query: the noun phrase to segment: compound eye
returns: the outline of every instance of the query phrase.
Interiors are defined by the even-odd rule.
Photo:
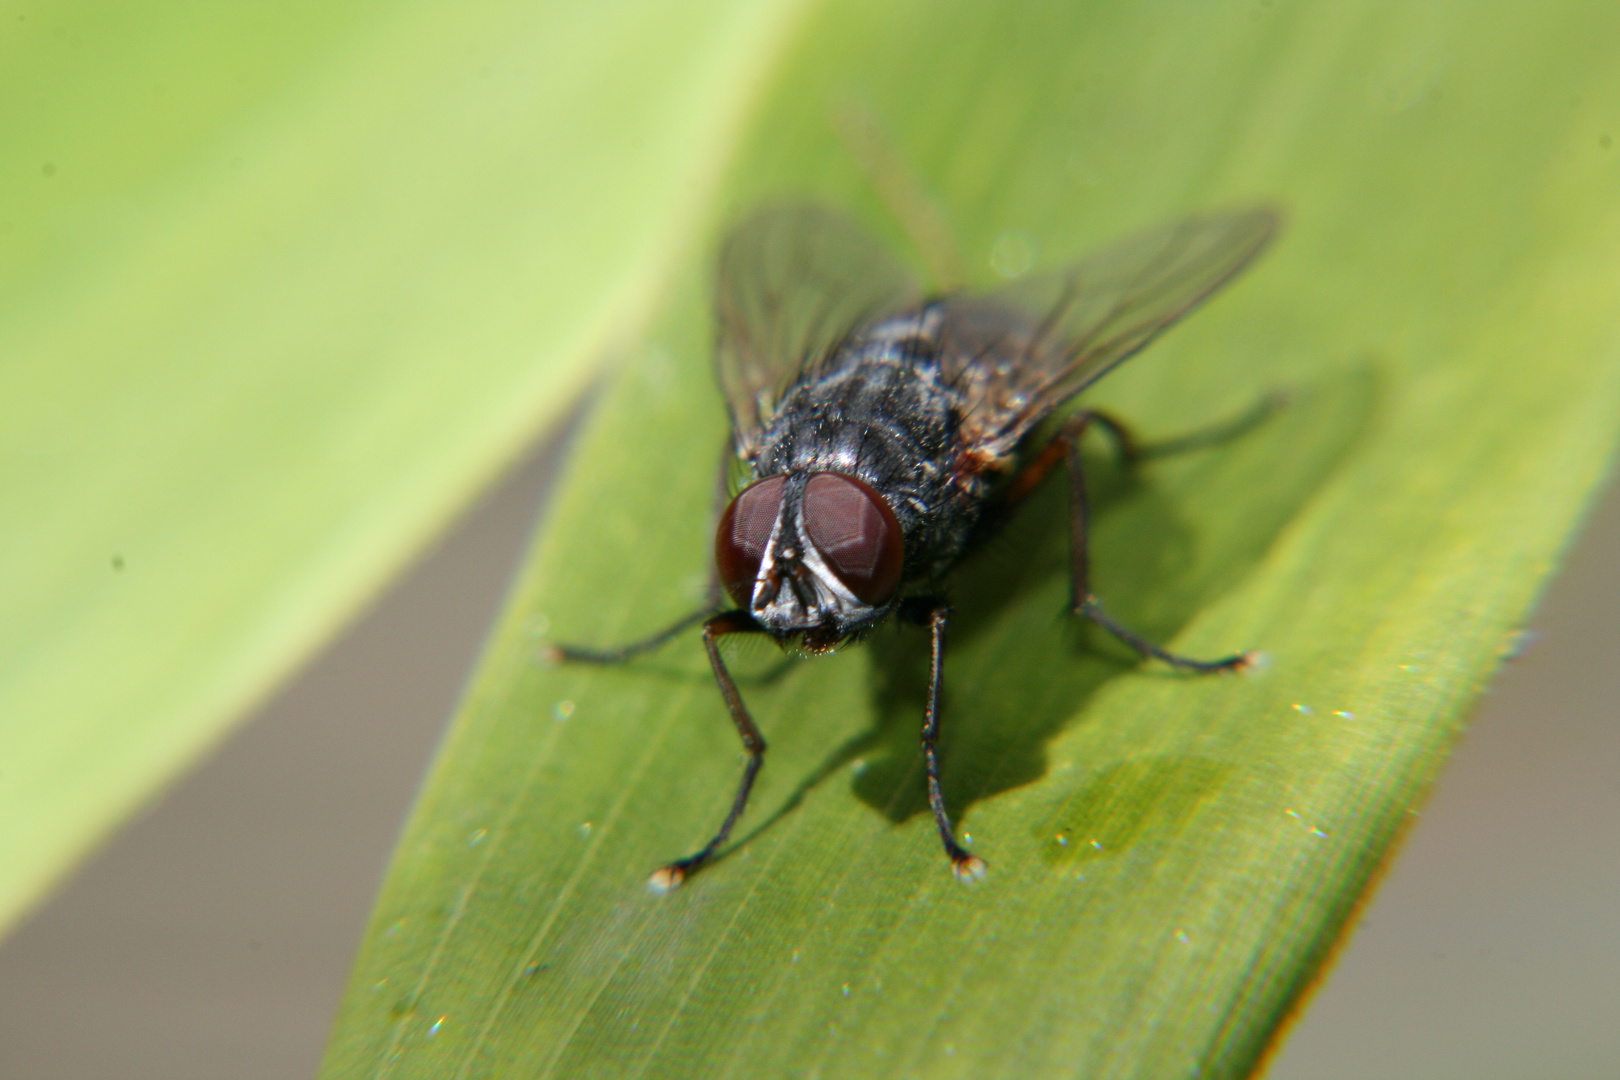
[[[904,563],[903,533],[890,507],[878,493],[857,478],[837,473],[817,473],[808,481],[803,500],[803,520],[809,539],[843,584],[863,603],[875,606],[888,599],[899,583]]]
[[[748,607],[764,554],[779,512],[785,476],[775,476],[759,481],[740,492],[727,506],[718,524],[715,543],[716,563],[722,585],[735,603],[742,608]]]

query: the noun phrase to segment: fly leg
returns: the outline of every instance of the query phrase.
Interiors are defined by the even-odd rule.
[[[648,884],[658,892],[667,892],[680,885],[689,874],[710,860],[727,838],[744,809],[757,774],[762,764],[766,744],[748,712],[718,650],[717,638],[729,633],[757,633],[763,630],[746,612],[740,610],[710,616],[711,607],[690,614],[663,630],[643,640],[615,649],[595,650],[569,646],[552,645],[547,648],[548,657],[556,662],[567,661],[607,665],[624,662],[656,648],[696,623],[703,621],[703,641],[715,678],[748,758],[730,810],[714,837],[698,853],[662,867],[651,876]]]
[[[1010,510],[1029,496],[1056,464],[1066,458],[1073,464],[1082,435],[1093,424],[1109,438],[1122,465],[1129,469],[1145,461],[1216,446],[1241,436],[1287,405],[1289,396],[1280,390],[1265,395],[1243,413],[1174,438],[1155,443],[1140,443],[1133,437],[1125,424],[1109,413],[1093,410],[1077,412],[1012,481],[1002,499],[1005,509]]]
[[[606,665],[622,663],[655,649],[709,616],[713,609],[712,605],[690,613],[666,628],[644,639],[614,649],[598,650],[566,645],[548,645],[543,648],[544,658],[552,662],[576,662]]]
[[[1075,414],[1014,479],[1005,497],[1009,506],[1027,497],[1059,460],[1066,461],[1070,484],[1071,580],[1071,610],[1096,624],[1137,652],[1184,670],[1203,672],[1239,670],[1255,663],[1257,656],[1249,651],[1213,660],[1198,660],[1167,651],[1104,614],[1101,602],[1091,590],[1089,576],[1089,506],[1080,450],[1081,435],[1094,423],[1111,437],[1123,462],[1128,466],[1145,458],[1179,450],[1190,449],[1230,437],[1255,424],[1276,407],[1268,400],[1260,413],[1168,443],[1142,447],[1119,421],[1104,413],[1085,411]]]
[[[666,892],[678,887],[688,876],[710,860],[726,840],[744,809],[763,760],[766,743],[748,712],[719,652],[717,640],[725,634],[763,632],[763,628],[744,611],[739,610],[712,616],[703,624],[703,641],[716,681],[748,758],[731,806],[719,829],[703,848],[694,854],[666,865],[650,875],[649,884],[655,891]]]
[[[567,661],[600,664],[615,664],[624,662],[657,648],[710,616],[720,604],[721,590],[715,567],[711,560],[707,594],[710,600],[705,606],[684,616],[666,628],[644,639],[613,649],[600,650],[564,645],[549,645],[543,651],[544,658],[554,663]],[[732,441],[729,436],[719,460],[715,492],[717,504],[723,508],[726,501],[730,463],[737,457]]]
[[[1244,434],[1289,404],[1289,394],[1282,390],[1274,390],[1262,397],[1241,414],[1162,442],[1130,447],[1128,453],[1124,442],[1119,443],[1126,465],[1133,465],[1139,462],[1220,445]],[[1109,421],[1114,430],[1123,434],[1116,421]]]
[[[955,839],[940,784],[937,746],[940,724],[940,696],[946,626],[950,609],[942,600],[923,597],[907,601],[903,614],[909,619],[926,624],[930,631],[931,639],[929,691],[921,737],[927,780],[929,803],[945,853],[951,861],[953,874],[959,881],[969,884],[983,877],[987,868],[984,860],[967,852]]]

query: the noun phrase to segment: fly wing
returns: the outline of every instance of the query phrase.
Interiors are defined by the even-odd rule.
[[[1132,355],[1235,276],[1263,249],[1280,224],[1276,208],[1258,206],[1188,219],[1139,233],[1063,269],[986,294],[959,296],[945,299],[940,335],[945,375],[959,391],[964,411],[962,438],[991,457],[1009,453],[1021,438],[1055,408]]]
[[[724,239],[719,254],[715,302],[718,328],[717,374],[731,417],[736,448],[743,457],[752,458],[761,429],[769,421],[787,388],[830,356],[853,331],[873,320],[916,304],[918,295],[913,277],[880,243],[852,221],[831,209],[812,204],[782,204],[763,207],[740,222]]]

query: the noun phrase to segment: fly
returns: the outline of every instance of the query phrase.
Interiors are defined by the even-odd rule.
[[[1263,249],[1279,227],[1279,214],[1265,205],[1194,217],[1134,235],[1067,267],[988,292],[924,297],[911,276],[879,242],[839,213],[811,204],[782,204],[758,210],[731,230],[720,247],[716,286],[717,372],[732,424],[726,467],[734,479],[714,537],[716,582],[732,606],[715,603],[647,640],[608,652],[556,646],[557,659],[614,664],[646,652],[697,622],[719,690],[748,757],[730,808],[718,830],[703,848],[654,872],[650,885],[671,890],[717,854],[745,807],[767,747],[718,650],[721,637],[758,633],[813,655],[859,638],[891,615],[927,628],[932,639],[929,687],[921,734],[929,805],[956,878],[969,883],[985,874],[985,862],[957,843],[939,782],[940,687],[950,609],[941,592],[947,571],[1012,513],[1059,462],[1066,464],[1070,486],[1071,608],[1143,655],[1198,673],[1240,669],[1253,660],[1248,652],[1208,661],[1173,655],[1112,620],[1089,587],[1087,545],[1088,508],[1079,450],[1082,434],[1094,426],[1110,438],[1127,465],[1156,452],[1208,441],[1247,423],[1157,447],[1139,447],[1119,421],[1096,410],[1080,410],[1044,427],[1065,404],[1227,283]]]

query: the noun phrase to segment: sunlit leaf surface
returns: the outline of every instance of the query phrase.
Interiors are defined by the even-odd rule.
[[[1063,502],[1056,485],[958,575],[947,677],[945,791],[990,876],[967,889],[949,875],[925,811],[916,741],[924,679],[924,643],[901,627],[830,659],[786,662],[767,649],[740,650],[741,684],[772,746],[755,800],[729,856],[668,897],[648,894],[648,872],[701,844],[718,820],[738,771],[738,749],[694,636],[622,669],[546,668],[542,642],[623,643],[688,610],[701,592],[721,409],[708,373],[705,251],[695,252],[577,448],[566,484],[405,834],[359,959],[324,1069],[330,1077],[650,1076],[753,1077],[1241,1077],[1252,1070],[1414,807],[1601,473],[1620,419],[1620,70],[1611,60],[1620,14],[1613,6],[886,4],[822,4],[774,65],[707,231],[768,196],[811,191],[846,206],[906,250],[875,189],[907,189],[882,162],[912,167],[981,286],[1023,259],[1054,265],[1139,224],[1257,197],[1287,206],[1289,231],[1254,271],[1095,392],[1151,436],[1186,431],[1286,387],[1293,406],[1232,444],[1155,463],[1130,479],[1097,458],[1096,586],[1121,619],[1193,655],[1261,646],[1273,664],[1260,676],[1192,679],[1139,663],[1066,619]],[[834,130],[851,114],[887,133],[841,140]]]

